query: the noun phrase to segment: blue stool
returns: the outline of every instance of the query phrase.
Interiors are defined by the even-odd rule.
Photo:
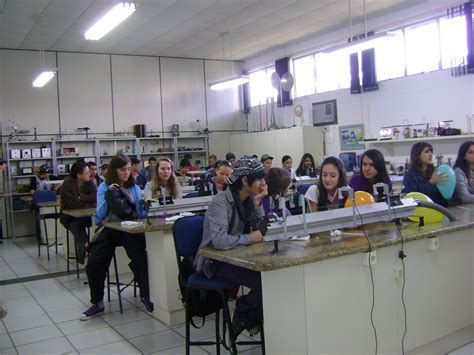
[[[57,210],[57,206],[54,206],[56,212],[48,213],[40,213],[40,208],[38,204],[44,202],[56,202],[57,198],[57,195],[55,191],[45,190],[39,190],[34,192],[32,198],[33,196],[32,206],[34,211],[37,236],[38,248],[38,256],[41,256],[41,250],[40,248],[42,244],[41,227],[40,223],[43,221],[45,230],[45,244],[47,248],[47,257],[50,261],[50,255],[49,248],[54,245],[55,247],[56,255],[58,252],[58,225],[59,213]],[[48,234],[46,220],[48,219],[54,219],[55,223],[55,241],[53,244],[49,244]]]

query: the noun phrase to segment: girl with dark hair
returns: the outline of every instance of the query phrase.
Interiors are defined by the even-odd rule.
[[[182,198],[182,193],[181,188],[174,173],[173,164],[171,160],[167,158],[160,158],[158,161],[151,181],[147,183],[145,187],[144,194],[145,199],[155,199],[161,196],[161,188],[164,188],[166,191],[166,195],[170,196],[174,199],[178,199]]]
[[[296,171],[296,175],[299,176],[305,176],[316,177],[316,173],[315,164],[313,156],[309,153],[305,153],[302,157],[299,165]]]
[[[409,168],[405,173],[403,179],[404,193],[415,192],[420,192],[431,198],[434,202],[443,206],[447,207],[448,203],[437,189],[436,185],[447,180],[446,174],[436,174],[432,159],[433,159],[433,147],[428,142],[418,142],[411,147]]]
[[[454,165],[454,169],[456,176],[456,187],[455,191],[456,195],[462,203],[474,203],[474,141],[468,141],[463,143],[462,143],[459,149],[455,164]]]
[[[281,216],[280,210],[279,201],[287,192],[291,181],[291,174],[286,170],[282,168],[272,168],[267,171],[265,178],[268,188],[268,195],[262,198],[262,206],[267,216],[276,213]],[[286,209],[286,215],[291,215],[291,213]]]
[[[265,174],[263,165],[260,161],[252,157],[244,156],[234,165],[234,169],[228,180],[229,188],[214,197],[208,207],[203,225],[203,237],[200,248],[211,247],[218,249],[225,250],[262,241],[266,226],[259,217],[265,215],[260,203],[262,198],[267,195],[267,186],[264,179]],[[260,273],[223,262],[209,259],[198,254],[195,261],[196,270],[203,273],[209,278],[215,277],[232,281],[235,285],[243,285],[251,289],[248,294],[239,298],[236,303],[236,309],[233,316],[232,325],[235,338],[246,328],[251,330],[260,325],[263,319],[262,296],[262,290]]]
[[[353,175],[349,183],[350,186],[356,191],[364,191],[373,194],[373,185],[379,183],[384,183],[389,185],[390,193],[392,190],[392,183],[386,169],[384,157],[380,151],[376,149],[369,149],[362,154],[361,159],[361,172]]]
[[[105,227],[95,241],[90,244],[90,253],[86,269],[90,290],[92,304],[81,316],[80,320],[88,320],[104,312],[104,306],[103,302],[105,277],[117,246],[123,246],[131,260],[130,267],[139,286],[141,300],[148,312],[153,312],[154,307],[149,297],[149,290],[145,234],[132,234]],[[112,158],[109,165],[106,181],[99,186],[97,197],[97,203],[96,224],[99,226],[110,221],[120,221],[146,217],[146,212],[140,202],[140,188],[136,185],[131,172],[131,163],[129,157],[118,155]]]
[[[215,172],[215,176],[209,175],[204,178],[199,186],[199,196],[204,196],[215,195],[220,192],[225,190],[227,187],[227,179],[231,174],[233,170],[232,165],[228,160],[224,160],[222,161],[217,161],[214,168]]]
[[[321,166],[321,175],[318,184],[310,186],[304,197],[309,201],[310,212],[330,210],[328,209],[335,209],[343,207],[344,201],[339,200],[339,196],[338,189],[346,185],[346,173],[343,164],[339,158],[333,156],[326,158]]]
[[[296,175],[295,171],[292,166],[293,161],[292,160],[291,156],[287,155],[284,155],[282,158],[282,168],[290,172],[291,176],[291,178],[294,178]]]
[[[69,209],[78,209],[95,207],[96,203],[96,196],[97,190],[92,182],[87,188],[86,185],[90,180],[89,168],[86,162],[82,160],[74,163],[71,168],[70,175],[64,179],[61,191],[60,220],[61,224],[73,234],[77,250],[77,263],[84,264],[86,254],[86,245],[89,240],[87,228],[92,226],[90,217],[80,218],[75,218],[64,214],[63,211]]]

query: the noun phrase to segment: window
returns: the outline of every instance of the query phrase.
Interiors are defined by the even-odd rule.
[[[340,89],[346,88],[350,88],[350,76],[349,53],[348,47],[328,53],[323,52],[315,54],[316,78],[316,92],[318,93]]]
[[[388,31],[385,37],[381,37],[375,44],[375,54],[377,78],[379,81],[401,77],[405,76],[405,56],[404,35],[402,30],[396,31]]]
[[[308,95],[311,95],[315,93],[315,62],[314,55],[310,55],[304,57],[293,60],[294,69],[295,85],[295,97],[300,97]]]
[[[443,69],[454,67],[466,62],[467,50],[467,45],[466,20],[464,15],[452,18],[441,18],[439,22],[440,31],[441,60]]]
[[[438,70],[440,61],[439,32],[437,21],[433,21],[416,26],[405,28],[405,34],[406,62],[407,75],[416,74],[431,71]]]
[[[271,76],[275,71],[275,67],[270,67],[249,74],[249,79],[250,101],[252,107],[263,104],[272,97],[277,98],[277,90],[271,86]]]

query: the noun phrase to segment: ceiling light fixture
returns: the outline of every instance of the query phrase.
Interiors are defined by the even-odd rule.
[[[98,40],[104,36],[127,18],[137,10],[135,4],[122,2],[115,6],[101,18],[91,27],[85,32],[84,36],[86,40]]]
[[[226,32],[219,35],[222,37],[223,51],[224,73],[225,76],[225,36],[229,34],[230,46],[230,57],[231,73],[231,77],[209,84],[210,89],[216,91],[225,89],[230,88],[234,88],[246,83],[249,81],[249,77],[245,75],[241,75],[235,76],[233,74],[233,69],[232,46],[232,39],[229,32]]]
[[[40,64],[40,72],[33,78],[32,82],[32,86],[36,88],[40,88],[46,85],[55,75],[57,68],[47,68],[46,65],[43,36],[41,36],[40,49],[39,48]],[[43,28],[43,20],[44,14],[41,14],[38,18],[37,23],[39,24],[40,32],[42,32]]]

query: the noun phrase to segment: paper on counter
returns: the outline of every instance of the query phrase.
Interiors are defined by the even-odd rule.
[[[297,235],[290,237],[289,240],[294,241],[308,241],[310,239],[310,235],[306,235],[296,236]]]
[[[194,213],[190,212],[183,212],[176,215],[169,217],[166,218],[166,223],[170,223],[174,222],[180,218],[190,216],[196,215]]]
[[[141,221],[122,221],[121,224],[121,226],[127,228],[131,228],[141,226],[143,225],[143,222]]]

